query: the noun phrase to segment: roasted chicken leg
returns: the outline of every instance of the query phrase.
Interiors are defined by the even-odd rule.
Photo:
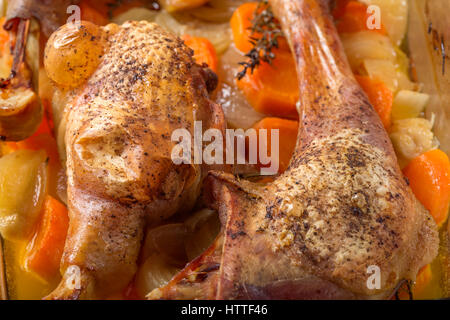
[[[145,22],[128,22],[121,26],[112,24],[101,28],[87,22],[62,26],[49,40],[45,54],[45,65],[47,72],[57,87],[54,100],[56,113],[60,112],[59,130],[65,150],[68,184],[68,201],[70,225],[61,266],[64,276],[60,285],[48,298],[55,299],[100,298],[124,288],[134,275],[145,224],[158,222],[181,210],[190,210],[199,194],[205,169],[196,164],[175,165],[170,155],[174,146],[171,136],[176,129],[185,128],[193,135],[194,121],[202,121],[203,129],[214,128],[224,130],[224,118],[221,108],[208,99],[208,91],[214,88],[217,80],[211,71],[194,63],[191,52],[181,40],[154,24]],[[79,272],[78,286],[73,282],[74,270]]]
[[[388,298],[403,280],[414,280],[418,270],[437,256],[438,242],[437,228],[431,216],[415,198],[400,170],[389,138],[368,99],[353,77],[325,1],[319,0],[270,0],[271,5],[282,26],[296,60],[301,96],[298,110],[300,125],[296,148],[288,170],[265,188],[246,181],[239,181],[231,175],[218,172],[210,173],[208,180],[211,206],[219,211],[223,229],[212,247],[190,264],[165,287],[152,291],[148,298],[157,299],[197,298],[220,299],[365,299]]]

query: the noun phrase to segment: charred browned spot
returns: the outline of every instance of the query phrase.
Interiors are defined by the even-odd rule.
[[[345,155],[347,159],[347,163],[350,168],[363,167],[366,165],[365,159],[364,157],[359,150],[354,147],[350,147],[348,151]]]

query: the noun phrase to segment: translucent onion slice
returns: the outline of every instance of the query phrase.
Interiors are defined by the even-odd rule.
[[[113,18],[112,21],[113,22],[120,25],[127,21],[131,20],[140,21],[144,20],[145,21],[154,21],[155,18],[158,13],[158,11],[145,8],[132,8],[127,11]]]
[[[408,90],[402,90],[397,93],[394,99],[393,103],[392,112],[392,117],[393,121],[402,119],[418,117],[421,112],[423,112],[431,97],[427,94],[417,92]]]
[[[208,3],[201,7],[190,10],[185,13],[189,14],[198,19],[209,22],[222,23],[229,22],[233,13],[242,3],[247,2],[244,0],[210,0]]]
[[[417,89],[417,86],[409,80],[409,78],[405,73],[401,72],[399,68],[393,61],[378,59],[367,59],[363,61],[363,65],[364,69],[368,75],[372,78],[376,78],[382,81],[395,93],[400,90],[413,90]]]
[[[170,265],[181,267],[187,263],[187,258],[184,245],[187,232],[186,226],[181,223],[173,223],[164,225],[148,230],[147,232],[142,251],[142,259],[145,260],[153,254],[158,254],[166,260]]]
[[[140,267],[136,275],[136,288],[140,296],[144,297],[150,292],[154,289],[161,287],[167,284],[175,274],[179,272],[180,269],[173,266],[166,261],[161,255],[157,254],[151,254]]]
[[[400,45],[406,33],[408,20],[408,0],[361,0],[368,5],[375,5],[380,8],[381,20],[386,29],[389,36],[394,44]]]
[[[3,156],[0,161],[0,234],[7,240],[19,240],[27,238],[30,234],[35,224],[40,212],[45,194],[47,182],[47,156],[45,151],[20,150]]]
[[[396,62],[396,52],[389,38],[388,37],[372,31],[364,31],[348,34],[342,34],[341,39],[348,59],[351,66],[354,71],[358,71],[364,60],[371,59],[376,59],[390,61],[394,63]]]
[[[186,221],[186,225],[189,231],[190,231],[190,235],[186,239],[185,246],[188,259],[190,261],[194,259],[204,252],[213,242],[217,236],[220,230],[220,223],[218,215],[215,211],[205,209],[197,213],[191,218]]]
[[[197,37],[204,37],[211,41],[218,54],[222,54],[227,49],[231,42],[231,31],[229,23],[209,23],[197,19],[193,19],[188,13],[177,13],[171,14],[164,10],[161,10],[155,18],[156,23],[179,36],[186,34]]]
[[[218,76],[221,81],[218,88],[215,93],[215,101],[222,106],[228,123],[230,127],[246,129],[250,127],[255,123],[262,119],[264,115],[254,110],[240,90],[236,87],[236,75],[241,68],[238,63],[246,60],[242,53],[237,50],[232,43],[223,55],[219,64]]]

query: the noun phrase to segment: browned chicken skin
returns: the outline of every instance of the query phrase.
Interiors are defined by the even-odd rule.
[[[76,32],[95,38],[92,45],[102,45],[102,53],[97,67],[86,83],[69,89],[60,86],[55,95],[56,110],[64,109],[59,131],[63,133],[67,156],[68,198],[70,225],[61,266],[62,274],[71,266],[77,266],[81,272],[81,286],[75,289],[66,282],[70,276],[66,274],[60,285],[48,298],[54,299],[99,298],[124,288],[134,275],[145,224],[158,222],[181,210],[189,210],[193,205],[200,191],[202,179],[207,168],[192,164],[175,165],[170,156],[175,143],[170,140],[175,129],[185,128],[193,135],[194,121],[202,121],[203,130],[214,127],[224,131],[224,120],[221,108],[208,99],[207,86],[214,87],[214,75],[193,62],[192,51],[185,46],[181,40],[154,24],[145,22],[128,22],[119,27],[113,24],[101,28],[98,35],[91,24],[83,23]],[[55,51],[63,40],[72,39],[65,34],[69,27],[64,26],[49,38],[46,51],[46,69],[52,77],[52,61]],[[81,47],[65,41],[65,53],[75,57]],[[67,73],[80,67],[67,64]],[[80,73],[86,72],[86,68],[82,66]],[[63,55],[57,50],[56,56]]]
[[[212,299],[372,299],[389,297],[403,279],[414,280],[418,270],[437,256],[438,242],[437,228],[431,216],[415,198],[400,170],[389,138],[368,99],[356,82],[349,67],[325,1],[317,0],[270,0],[272,8],[281,22],[295,56],[301,93],[299,110],[300,126],[296,148],[288,170],[272,183],[264,187],[235,179],[232,175],[216,172],[209,175],[208,184],[211,206],[218,210],[223,224],[223,231],[210,249],[190,264],[164,288],[154,290],[148,297],[155,299],[207,298]],[[380,288],[375,288],[367,285],[374,266],[380,270]]]

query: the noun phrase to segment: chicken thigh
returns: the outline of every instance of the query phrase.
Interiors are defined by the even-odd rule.
[[[197,199],[206,168],[193,162],[177,165],[172,160],[171,153],[175,143],[170,137],[176,129],[187,129],[193,137],[194,121],[201,121],[203,129],[214,128],[224,131],[224,118],[221,108],[209,100],[208,91],[214,89],[218,78],[208,69],[194,63],[191,52],[180,39],[151,22],[128,22],[120,26],[113,24],[102,27],[86,22],[64,25],[51,36],[47,44],[44,63],[49,77],[54,81],[56,89],[53,101],[62,155],[66,159],[67,185],[70,224],[61,265],[63,279],[60,285],[48,298],[57,299],[100,298],[124,288],[133,277],[145,225],[158,222],[182,210],[189,210]],[[80,277],[74,283],[74,274]]]

